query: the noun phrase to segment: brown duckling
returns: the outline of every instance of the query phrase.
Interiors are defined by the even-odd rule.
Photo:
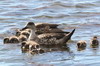
[[[27,39],[27,36],[23,35],[21,35],[17,38],[19,38],[20,42],[27,41],[28,37]]]
[[[18,36],[20,37],[15,36],[11,36],[11,37],[4,38],[4,43],[19,43],[27,40],[27,37],[23,35]]]
[[[23,41],[21,45],[23,46],[21,46],[22,52],[28,52],[29,51],[37,53],[40,51],[40,48],[38,43],[34,41],[24,41],[24,43]]]
[[[10,43],[19,43],[20,41],[18,37],[17,36],[13,36],[11,37],[10,38]]]
[[[6,43],[10,43],[10,41],[9,37],[4,38],[4,42],[3,40],[4,44]]]
[[[78,51],[84,50],[86,47],[86,41],[82,40],[81,40],[77,42],[77,47]]]
[[[29,29],[24,29],[26,30],[21,30],[23,31],[19,30],[16,32],[16,36],[24,35],[28,38],[30,34],[31,30]]]
[[[98,48],[99,46],[99,42],[97,36],[94,36],[90,42],[91,48]]]

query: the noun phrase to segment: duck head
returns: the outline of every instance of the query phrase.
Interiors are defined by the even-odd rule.
[[[35,30],[36,28],[34,23],[33,22],[29,22],[25,25],[27,26],[25,27],[21,30],[30,29]]]

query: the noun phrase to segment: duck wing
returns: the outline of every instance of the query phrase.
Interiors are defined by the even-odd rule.
[[[51,28],[58,28],[56,27],[60,25],[59,24],[55,24],[45,23],[39,23],[35,24],[36,28],[42,28],[48,26]]]
[[[40,39],[45,39],[43,38],[48,39],[54,38],[59,39],[60,39],[64,37],[65,35],[65,33],[46,33],[38,35],[39,40]]]

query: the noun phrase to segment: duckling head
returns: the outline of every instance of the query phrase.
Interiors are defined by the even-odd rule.
[[[23,53],[24,51],[24,53],[29,51],[29,44],[26,43],[22,43],[21,49]]]
[[[21,32],[21,34],[27,37],[28,39],[30,35],[30,33],[26,31],[22,31],[24,32]]]
[[[26,43],[26,41],[23,41],[21,44],[21,46],[22,50],[25,45]]]
[[[95,36],[94,35],[93,40],[97,40],[97,36]]]
[[[7,38],[4,38],[4,44],[7,43],[9,43],[9,37],[5,37]]]
[[[20,35],[19,38],[20,42],[27,41],[27,37],[24,35]]]
[[[14,36],[10,37],[10,38],[9,42],[12,43],[19,43],[20,42],[18,37],[17,36]]]
[[[77,47],[78,51],[84,50],[86,47],[86,41],[82,40],[81,40],[77,42]]]

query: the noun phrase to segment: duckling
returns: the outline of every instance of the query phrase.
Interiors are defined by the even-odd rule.
[[[10,37],[4,38],[4,44],[7,43],[19,43],[19,38],[16,36],[12,36]]]
[[[27,37],[23,35],[18,36],[20,37],[14,36],[4,38],[4,44],[7,43],[19,43],[25,41],[27,41]]]
[[[27,41],[28,37],[27,39],[27,36],[23,35],[21,35],[17,38],[19,38],[20,42]]]
[[[24,35],[28,38],[30,34],[31,30],[29,29],[24,29],[26,30],[21,30],[23,31],[19,30],[16,32],[16,36]]]
[[[82,40],[81,40],[77,42],[77,47],[78,51],[84,50],[86,47],[86,41]]]
[[[9,43],[19,43],[20,42],[18,37],[16,36],[11,36],[9,39]]]
[[[21,46],[22,52],[32,51],[33,52],[34,50],[35,53],[39,53],[38,52],[40,48],[39,49],[39,44],[34,41],[26,41],[22,42]]]
[[[94,48],[98,48],[99,46],[99,42],[97,36],[94,36],[90,42],[91,47]]]
[[[4,42],[3,40],[4,44],[6,43],[10,43],[9,37],[4,38]]]
[[[71,33],[65,34],[62,38],[59,38],[59,35],[60,37],[63,36],[60,33],[45,33],[45,34],[41,34],[37,36],[35,32],[36,30],[35,24],[33,22],[29,22],[25,28],[31,29],[31,33],[29,37],[29,39],[30,41],[34,41],[37,42],[38,44],[40,44],[40,45],[63,45],[63,44],[65,45],[66,43],[71,37],[73,34],[74,33],[75,29],[72,32],[70,32]],[[60,35],[61,35],[61,36]],[[59,39],[58,38],[59,38]]]

